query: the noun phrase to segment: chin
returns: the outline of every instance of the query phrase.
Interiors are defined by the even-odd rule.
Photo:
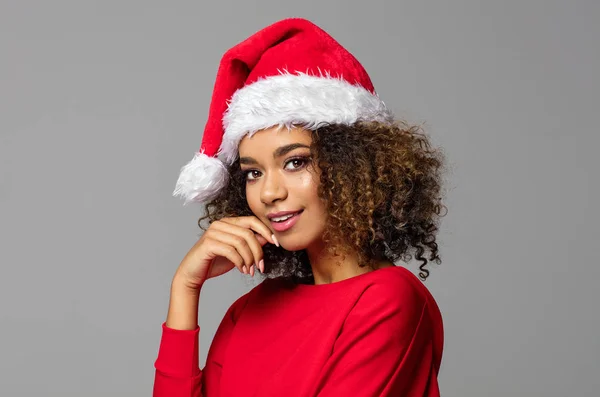
[[[299,251],[307,249],[310,246],[314,244],[314,240],[305,234],[299,232],[294,234],[278,236],[278,240],[282,248],[289,251]]]
[[[304,244],[303,242],[298,239],[294,239],[293,237],[287,238],[280,237],[279,242],[281,247],[288,251],[299,251],[303,250],[307,248],[308,244]]]

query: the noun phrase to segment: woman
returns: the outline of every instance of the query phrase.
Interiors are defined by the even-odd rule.
[[[428,261],[440,262],[435,238],[443,206],[440,202],[442,155],[433,149],[420,129],[396,121],[376,94],[368,75],[358,61],[325,32],[307,20],[293,18],[268,26],[226,52],[221,62],[200,151],[183,167],[174,193],[189,202],[205,203],[206,214],[197,222],[205,232],[180,263],[172,282],[170,303],[155,367],[154,396],[320,396],[440,396],[437,380],[443,349],[443,325],[438,305],[420,279],[394,261],[415,258],[421,262],[419,276],[426,280]],[[234,269],[254,277],[256,270],[266,279],[231,305],[219,326],[209,350],[205,368],[198,369],[198,300],[204,282]]]

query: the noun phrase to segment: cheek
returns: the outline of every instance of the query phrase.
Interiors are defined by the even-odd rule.
[[[303,176],[301,186],[300,184],[301,191],[301,195],[305,200],[306,204],[311,208],[313,214],[324,220],[324,215],[325,217],[327,211],[326,202],[318,196],[318,181],[315,176],[311,174],[307,174],[306,176]]]
[[[295,185],[296,194],[304,198],[308,202],[312,203],[318,200],[318,194],[317,189],[318,187],[313,175],[309,173],[303,173]]]
[[[260,207],[260,200],[259,193],[255,190],[257,189],[253,189],[251,185],[246,185],[245,189],[246,199],[248,205],[251,211],[252,211],[255,215]]]

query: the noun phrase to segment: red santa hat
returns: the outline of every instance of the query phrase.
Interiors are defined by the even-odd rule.
[[[200,150],[195,153],[191,161],[182,167],[173,195],[182,197],[186,202],[206,202],[216,197],[228,182],[227,165],[231,165],[237,158],[239,144],[243,137],[264,129],[276,126],[284,127],[299,126],[312,130],[327,124],[340,124],[351,125],[360,121],[393,122],[393,116],[376,93],[369,76],[358,60],[326,32],[308,20],[297,18],[290,18],[275,23],[259,31],[227,51],[221,59]]]

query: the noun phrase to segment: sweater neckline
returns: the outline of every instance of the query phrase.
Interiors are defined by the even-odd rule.
[[[378,269],[365,273],[347,278],[342,280],[331,283],[319,284],[298,284],[294,287],[300,290],[323,290],[339,288],[343,287],[356,282],[366,280],[375,276],[379,276],[382,272],[397,271],[397,268],[401,268],[401,266],[394,265]]]

